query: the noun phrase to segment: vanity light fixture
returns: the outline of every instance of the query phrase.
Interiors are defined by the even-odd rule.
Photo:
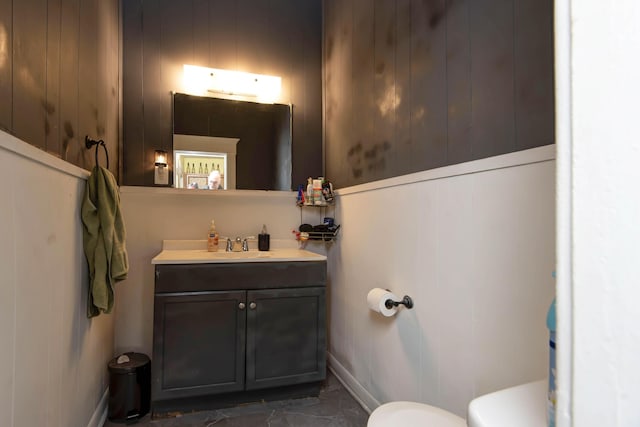
[[[235,96],[255,98],[257,102],[272,103],[279,100],[281,89],[281,77],[248,73],[244,72],[218,69],[194,66],[185,64],[183,67],[184,71],[184,84],[185,88],[189,93],[201,95],[207,92]]]
[[[167,156],[167,152],[162,150],[155,150],[155,160],[154,183],[156,185],[168,185]]]
[[[155,150],[155,166],[159,166],[166,167],[167,165],[167,152],[162,150]]]

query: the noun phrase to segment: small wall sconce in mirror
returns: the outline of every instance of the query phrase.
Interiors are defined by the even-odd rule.
[[[167,152],[162,150],[155,150],[155,162],[154,185],[168,185]]]
[[[218,69],[195,66],[185,64],[183,67],[184,77],[184,88],[187,93],[198,95],[206,95],[207,92],[239,97],[252,98],[256,101],[266,103],[272,103],[280,100],[281,86],[281,77],[248,73],[244,72]]]

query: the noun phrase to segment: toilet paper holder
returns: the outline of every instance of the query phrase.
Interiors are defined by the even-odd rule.
[[[401,301],[395,301],[391,299],[387,299],[385,302],[385,308],[390,309],[399,305],[403,305],[408,309],[414,308],[413,307],[413,301],[411,297],[407,295],[405,295]]]

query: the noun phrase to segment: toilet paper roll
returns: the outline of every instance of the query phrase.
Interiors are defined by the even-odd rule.
[[[395,315],[397,311],[397,307],[388,308],[385,306],[385,302],[390,299],[396,301],[400,300],[391,292],[381,288],[375,288],[370,290],[367,296],[368,305],[371,310],[379,313],[386,317],[389,317]]]

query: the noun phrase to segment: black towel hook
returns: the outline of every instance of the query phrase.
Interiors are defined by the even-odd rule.
[[[89,149],[93,146],[95,145],[96,146],[95,153],[95,166],[99,166],[98,156],[98,152],[99,146],[103,146],[106,158],[106,167],[108,170],[109,166],[109,158],[107,148],[104,141],[102,140],[96,140],[90,139],[88,135],[85,138],[85,145],[87,149]]]

